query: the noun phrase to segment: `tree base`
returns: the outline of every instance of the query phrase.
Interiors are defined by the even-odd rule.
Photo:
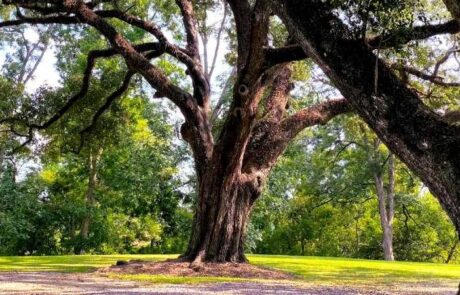
[[[206,264],[229,264],[227,263],[236,264],[246,264],[249,262],[247,258],[244,254],[239,254],[237,259],[227,260],[209,259],[203,251],[196,255],[191,255],[183,254],[179,256],[176,260],[178,262],[189,262],[189,267],[195,271],[199,272],[203,270]]]
[[[221,277],[256,278],[264,278],[281,280],[285,279],[290,280],[296,278],[294,275],[280,271],[271,269],[258,267],[247,263],[212,263],[204,262],[199,272],[190,268],[190,262],[185,262],[180,259],[170,259],[170,260],[159,262],[151,262],[136,260],[130,261],[126,264],[120,265],[114,265],[110,267],[99,270],[99,272],[106,273],[108,272],[113,273],[146,274],[171,276],[172,277],[200,277],[204,276]]]

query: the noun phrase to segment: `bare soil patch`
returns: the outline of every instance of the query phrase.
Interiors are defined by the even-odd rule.
[[[203,276],[222,277],[232,277],[250,279],[284,280],[291,280],[299,278],[292,274],[268,268],[255,266],[250,264],[222,263],[207,263],[198,271],[195,270],[189,267],[189,263],[176,260],[170,260],[158,262],[149,262],[134,260],[120,265],[116,265],[101,269],[97,272],[102,273],[142,274],[148,274],[172,276],[191,277]]]
[[[243,295],[276,295],[280,294],[293,295],[307,294],[312,295],[456,295],[456,284],[441,284],[437,281],[430,284],[403,284],[385,287],[359,287],[337,286],[298,285],[288,281],[273,283],[245,282],[241,283],[215,283],[192,285],[171,285],[165,284],[155,285],[123,280],[118,280],[100,276],[95,273],[84,273],[80,274],[70,273],[40,272],[0,272],[0,295],[72,295],[76,294],[107,295],[153,295],[157,294],[176,295],[180,294],[209,295],[219,294],[226,295],[232,294]]]

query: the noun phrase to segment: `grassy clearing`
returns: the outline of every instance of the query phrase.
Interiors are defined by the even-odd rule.
[[[456,285],[460,279],[460,265],[451,265],[427,263],[392,262],[340,258],[282,256],[262,255],[249,255],[250,263],[264,267],[270,267],[289,272],[299,276],[299,282],[319,284],[326,284],[369,285],[430,282],[441,282]],[[94,270],[100,267],[112,265],[118,260],[125,260],[140,259],[148,261],[157,261],[177,257],[177,255],[96,255],[92,256],[87,255],[83,256],[51,256],[29,257],[0,257],[0,271],[48,271],[71,272],[85,272]],[[109,274],[110,277],[132,280],[145,281],[153,283],[170,283],[174,284],[183,283],[230,282],[253,281],[262,281],[264,280],[223,277],[177,277],[157,275],[136,274],[132,275],[122,274]]]
[[[109,266],[114,264],[118,260],[129,260],[140,259],[148,261],[158,261],[177,257],[177,255],[84,255],[78,256],[27,256],[23,257],[13,256],[6,256],[0,257],[0,271],[44,271],[67,272],[87,272],[95,270],[98,268]]]
[[[280,256],[251,255],[250,260],[253,264],[266,267],[270,267],[293,273],[300,276],[305,281],[317,283],[325,283],[366,284],[411,283],[437,281],[455,281],[458,285],[458,280],[460,280],[460,265],[452,265],[429,263],[403,262],[393,262],[358,259],[317,257]]]

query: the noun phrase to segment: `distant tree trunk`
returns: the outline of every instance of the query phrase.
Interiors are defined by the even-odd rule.
[[[13,159],[14,160],[10,160],[10,164],[11,170],[12,181],[13,183],[17,183],[17,179],[18,173],[17,164],[15,160]]]
[[[388,224],[391,229],[391,253],[393,257],[393,226],[395,210],[395,204],[394,206],[395,198],[395,168],[394,155],[390,152],[388,160],[388,178],[387,201],[387,220]],[[394,261],[394,256],[393,259]]]
[[[2,177],[4,169],[3,164],[4,166],[4,155],[2,150],[0,150],[0,177]]]
[[[89,235],[92,216],[91,215],[92,213],[87,211],[92,211],[91,210],[95,204],[95,191],[97,183],[97,165],[102,154],[102,148],[98,148],[95,152],[91,147],[89,154],[88,165],[89,176],[88,177],[88,185],[87,190],[85,195],[85,199],[87,210],[81,226],[80,235],[83,241],[87,240]],[[83,246],[79,251],[79,254],[83,254],[85,250]]]
[[[457,239],[455,240],[453,245],[449,251],[448,255],[445,261],[446,264],[450,263],[451,259],[452,259],[457,248],[459,243],[459,242]]]
[[[305,239],[303,238],[302,237],[300,241],[301,243],[301,255],[304,256],[305,254]]]
[[[354,253],[359,253],[360,247],[360,243],[359,226],[359,216],[358,216],[356,217],[355,218],[355,234],[356,240],[355,238],[356,246],[356,252]]]
[[[383,178],[380,173],[374,173],[374,180],[375,182],[378,200],[379,213],[382,231],[383,233],[382,240],[382,244],[384,255],[385,260],[392,261],[394,260],[393,245],[393,230],[394,208],[394,163],[393,156],[394,155],[390,154],[388,162],[388,176],[389,178],[388,189],[385,189]]]
[[[394,260],[393,247],[392,243],[393,235],[393,229],[389,221],[387,216],[386,201],[387,195],[385,191],[383,183],[382,176],[378,175],[374,175],[374,179],[377,190],[378,203],[380,220],[383,235],[382,236],[382,244],[384,255],[385,260],[390,260],[390,261]]]

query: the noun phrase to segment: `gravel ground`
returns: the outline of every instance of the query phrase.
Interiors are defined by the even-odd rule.
[[[0,294],[108,294],[138,295],[151,294],[249,294],[253,295],[260,294],[276,294],[295,295],[299,294],[322,295],[348,295],[361,294],[365,295],[416,294],[432,294],[441,295],[456,294],[455,287],[451,284],[447,286],[437,284],[409,285],[400,285],[391,287],[387,290],[366,288],[358,289],[340,286],[334,287],[306,286],[283,284],[237,283],[222,283],[195,285],[151,285],[128,281],[117,281],[93,274],[73,274],[46,272],[29,272],[25,273],[13,272],[0,273]]]

